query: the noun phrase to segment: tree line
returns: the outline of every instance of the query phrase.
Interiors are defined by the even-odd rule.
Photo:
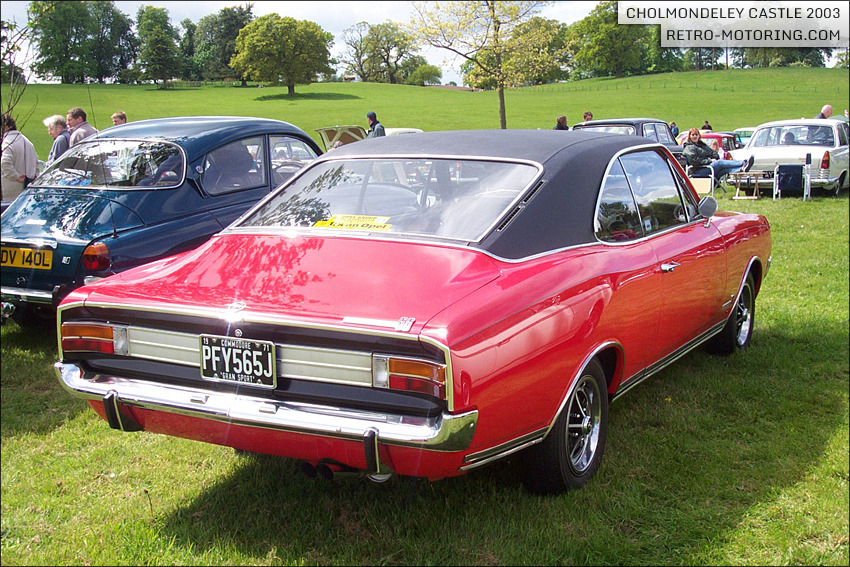
[[[825,48],[662,49],[659,26],[618,25],[616,1],[601,1],[586,18],[569,25],[537,15],[548,2],[512,0],[484,0],[443,3],[415,2],[411,22],[357,23],[342,32],[342,52],[338,61],[330,56],[335,37],[314,22],[273,14],[255,18],[252,4],[224,8],[197,21],[186,18],[176,28],[171,22],[166,8],[142,5],[134,18],[121,12],[112,1],[67,1],[33,0],[29,5],[26,27],[4,19],[0,31],[3,81],[12,85],[3,105],[7,113],[21,96],[17,84],[26,82],[18,57],[25,41],[34,46],[33,71],[41,78],[57,78],[63,83],[109,82],[134,83],[148,81],[166,89],[173,78],[188,81],[253,81],[286,86],[292,96],[298,84],[342,80],[337,71],[364,81],[420,85],[439,84],[443,73],[418,53],[425,46],[441,49],[462,60],[460,67],[465,85],[498,91],[500,126],[506,128],[504,96],[507,88],[609,76],[618,77],[690,70],[784,66],[824,67],[833,50]],[[847,67],[847,51],[839,54],[839,66]]]
[[[187,18],[174,27],[165,8],[143,5],[134,18],[120,11],[112,1],[63,1],[35,0],[28,5],[30,35],[37,51],[32,70],[41,78],[57,78],[63,83],[152,81],[162,85],[174,78],[189,81],[253,80],[284,84],[290,88],[316,79],[339,80],[336,69],[365,81],[416,84],[439,84],[442,72],[418,53],[420,44],[445,48],[464,59],[461,68],[464,84],[479,88],[495,88],[500,79],[508,86],[532,85],[605,76],[623,76],[689,70],[803,65],[822,68],[832,51],[827,48],[709,48],[684,50],[660,47],[660,26],[617,25],[617,2],[600,2],[587,17],[571,25],[534,15],[546,2],[460,2],[455,14],[439,14],[456,35],[463,26],[479,25],[460,20],[462,10],[502,24],[501,36],[491,34],[484,44],[447,47],[428,25],[428,19],[437,17],[437,8],[418,2],[418,20],[407,26],[389,21],[377,24],[358,22],[342,33],[343,54],[338,61],[329,55],[335,38],[315,23],[272,14],[255,19],[252,4],[224,8],[195,22]],[[14,24],[4,21],[3,39],[7,42]],[[10,62],[3,59],[4,80],[9,80]]]

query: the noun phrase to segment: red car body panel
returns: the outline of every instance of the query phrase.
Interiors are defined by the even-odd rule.
[[[128,416],[140,429],[313,462],[328,460],[359,470],[370,470],[369,428],[353,433],[357,419],[378,423],[377,458],[396,473],[434,479],[462,474],[466,470],[542,441],[563,412],[578,379],[593,358],[604,368],[608,396],[611,400],[727,327],[749,274],[753,276],[756,294],[770,263],[770,226],[762,215],[697,211],[698,197],[671,155],[651,149],[669,165],[668,179],[679,177],[680,202],[690,206],[677,224],[644,237],[613,241],[597,240],[591,227],[586,241],[516,258],[497,255],[480,242],[458,243],[446,239],[339,231],[234,226],[192,251],[139,267],[75,290],[60,305],[59,316],[86,322],[109,319],[110,324],[147,328],[161,323],[196,359],[175,361],[179,371],[143,359],[137,372],[114,376],[115,357],[73,353],[56,366],[63,385],[86,396],[94,409],[111,424]],[[282,381],[304,382],[319,402],[296,397],[304,392],[230,383],[218,390],[200,378],[197,346],[200,334],[272,341],[283,350],[306,328],[311,334],[307,348],[326,351],[351,350],[366,359],[388,355],[426,360],[445,367],[445,396],[414,391],[394,392],[375,382],[342,385],[349,390],[318,390],[334,380],[286,375]],[[474,416],[463,423],[463,441],[448,443],[417,437],[444,422]],[[296,422],[313,412],[342,420],[322,422],[306,433]],[[120,401],[103,394],[96,383],[113,381],[122,394]],[[412,410],[407,401],[430,403],[438,410]],[[553,182],[537,196],[563,190]],[[370,394],[383,406],[371,415]],[[161,388],[142,401],[145,387]],[[280,421],[261,422],[264,411]],[[232,336],[230,316],[240,332]],[[429,134],[410,137],[428,142]]]

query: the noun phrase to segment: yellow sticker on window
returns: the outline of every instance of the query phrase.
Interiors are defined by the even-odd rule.
[[[358,230],[371,230],[375,231],[382,230],[387,230],[393,225],[387,224],[389,217],[383,216],[349,215],[335,215],[326,220],[316,222],[314,226],[318,227],[335,228]]]

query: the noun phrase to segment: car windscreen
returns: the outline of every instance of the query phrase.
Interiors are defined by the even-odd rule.
[[[538,174],[538,168],[532,164],[476,160],[427,159],[394,158],[333,160],[316,164],[283,188],[239,223],[239,227],[313,227],[323,229],[433,236],[472,242],[478,242],[528,188]]]
[[[126,187],[175,187],[182,183],[185,171],[183,154],[176,145],[160,141],[116,140],[106,139],[86,142],[71,148],[44,171],[32,185],[37,186]]]
[[[749,147],[761,147],[807,145],[835,146],[835,139],[832,127],[821,125],[781,125],[762,128],[756,131],[749,143]]]
[[[579,126],[576,128],[584,131],[588,131],[610,133],[626,135],[635,135],[635,127],[631,125],[591,125],[587,126]]]

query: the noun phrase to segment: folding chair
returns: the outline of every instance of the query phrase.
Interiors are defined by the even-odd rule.
[[[686,173],[695,189],[698,194],[710,194],[714,197],[714,190],[716,186],[716,180],[714,175],[714,171],[711,167],[705,166],[695,166],[689,165],[686,169]]]
[[[803,201],[807,200],[811,200],[811,182],[809,169],[810,165],[796,164],[787,164],[783,165],[777,164],[774,171],[773,200],[781,199],[782,195],[782,191],[801,191]]]

